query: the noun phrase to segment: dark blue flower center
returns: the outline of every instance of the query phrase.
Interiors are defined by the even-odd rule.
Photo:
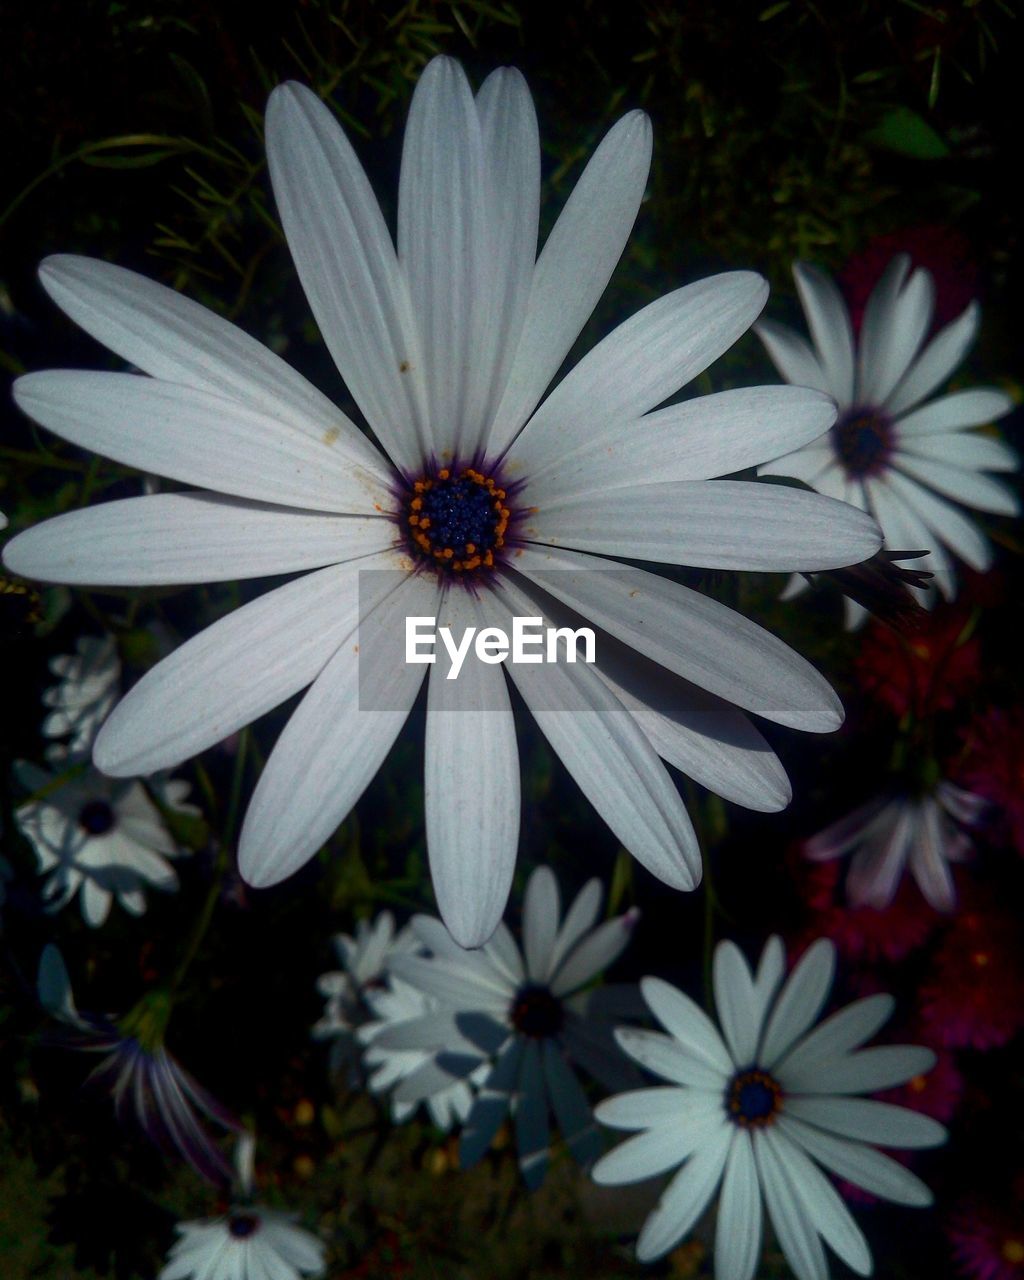
[[[83,805],[78,815],[79,826],[89,835],[96,836],[105,834],[113,828],[115,821],[114,811],[108,802],[104,800],[92,800]]]
[[[407,507],[408,534],[413,552],[419,556],[432,558],[440,568],[460,574],[493,567],[496,553],[503,547],[510,514],[506,501],[506,490],[494,479],[472,468],[457,470],[442,468],[433,475],[426,476],[414,483]]]
[[[510,1011],[510,1019],[515,1029],[521,1034],[530,1038],[539,1039],[555,1036],[561,1029],[565,1018],[561,1001],[553,995],[548,987],[538,984],[525,984],[514,996]]]
[[[736,1073],[726,1089],[726,1105],[729,1118],[738,1125],[745,1128],[765,1127],[773,1123],[782,1103],[782,1090],[777,1081],[766,1072],[754,1068]]]
[[[893,431],[891,419],[880,410],[869,407],[854,407],[844,412],[832,428],[832,437],[840,461],[849,477],[860,478],[879,473],[884,470],[893,449]]]
[[[244,1239],[251,1237],[258,1229],[260,1225],[260,1219],[253,1214],[237,1213],[231,1216],[228,1223],[229,1232],[234,1238]]]

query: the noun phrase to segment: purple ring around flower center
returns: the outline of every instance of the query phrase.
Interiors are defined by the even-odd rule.
[[[883,410],[870,406],[854,406],[842,412],[831,430],[832,441],[839,461],[850,478],[857,479],[880,474],[885,471],[894,448],[895,434],[892,420]]]

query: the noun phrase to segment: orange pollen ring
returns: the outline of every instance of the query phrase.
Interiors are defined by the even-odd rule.
[[[423,554],[438,562],[439,566],[457,573],[471,572],[479,568],[492,568],[495,563],[495,552],[504,547],[511,514],[510,508],[506,505],[507,493],[495,480],[472,468],[466,468],[454,476],[451,468],[441,468],[434,477],[419,479],[412,486],[414,496],[408,502],[407,525],[413,546]],[[439,521],[424,512],[430,509],[429,495],[442,485],[456,487],[466,482],[480,489],[484,502],[479,504],[490,526],[485,532],[490,545],[482,548],[471,538],[459,544],[458,552],[450,545],[437,545],[431,535],[433,530],[443,536],[442,530],[437,528]]]

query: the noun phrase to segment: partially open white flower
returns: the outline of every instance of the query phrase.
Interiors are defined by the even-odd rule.
[[[841,414],[828,434],[759,467],[760,474],[796,477],[819,492],[872,512],[883,529],[887,549],[908,551],[925,550],[930,554],[912,565],[933,573],[937,589],[949,599],[956,591],[953,553],[979,572],[990,567],[992,546],[956,503],[995,514],[1016,515],[1020,505],[1012,490],[984,472],[1014,471],[1018,465],[1017,454],[1000,440],[972,429],[1004,416],[1014,407],[1009,395],[989,387],[964,390],[927,400],[960,366],[977,334],[981,313],[975,303],[926,343],[934,312],[934,284],[923,267],[911,273],[908,255],[895,256],[866,304],[859,338],[855,341],[848,310],[834,282],[823,272],[805,263],[794,264],[794,275],[814,347],[785,326],[766,319],[755,327],[778,371],[790,383],[826,391],[836,399]],[[851,626],[864,619],[864,607],[847,599],[847,620]]]
[[[27,762],[17,762],[17,778],[30,793],[44,793],[20,806],[14,815],[18,826],[36,853],[40,872],[47,876],[42,892],[47,911],[59,911],[79,893],[83,919],[94,928],[105,923],[114,899],[130,914],[140,916],[146,909],[145,888],[173,891],[178,887],[178,875],[168,860],[183,854],[141,781],[106,777],[90,766],[80,775],[63,779]],[[156,780],[163,803],[180,813],[197,814],[198,809],[186,801],[190,786],[182,780]]]
[[[983,799],[943,779],[923,794],[885,795],[873,799],[803,843],[804,855],[817,862],[852,855],[846,882],[846,896],[851,905],[884,908],[891,904],[906,870],[910,872],[928,903],[938,911],[952,911],[957,899],[950,865],[964,861],[972,854],[972,840],[959,824],[975,823],[987,804]]]
[[[57,655],[49,662],[50,669],[61,681],[43,692],[43,702],[50,710],[43,721],[42,732],[48,738],[68,738],[68,742],[54,743],[46,749],[46,759],[52,763],[66,764],[88,759],[98,730],[117,702],[120,692],[121,666],[114,636],[80,637],[76,643],[76,654]]]
[[[936,1059],[931,1049],[894,1045],[860,1048],[890,1017],[895,1001],[884,993],[863,998],[817,1023],[832,985],[835,951],[828,940],[815,942],[784,981],[785,955],[779,938],[769,940],[754,975],[736,945],[722,941],[715,952],[713,979],[720,1030],[689,997],[660,979],[648,977],[640,984],[648,1005],[667,1033],[622,1027],[617,1034],[622,1048],[644,1067],[671,1084],[617,1095],[598,1105],[596,1115],[603,1124],[635,1133],[594,1165],[594,1180],[606,1184],[633,1183],[678,1167],[638,1237],[637,1256],[647,1262],[664,1255],[691,1231],[718,1192],[714,1264],[716,1280],[752,1280],[761,1254],[763,1201],[779,1244],[798,1280],[827,1280],[828,1270],[823,1240],[859,1275],[871,1274],[871,1256],[863,1234],[820,1166],[881,1198],[919,1207],[931,1203],[930,1191],[913,1173],[872,1146],[924,1148],[944,1142],[945,1129],[930,1117],[894,1105],[852,1096],[887,1089],[928,1071]]]
[[[107,263],[58,256],[42,264],[43,286],[74,320],[145,374],[51,370],[18,379],[14,395],[25,413],[68,441],[196,489],[117,501],[56,517],[7,544],[5,563],[29,577],[94,585],[204,582],[309,571],[216,622],[145,674],[104,724],[93,752],[98,767],[115,776],[163,770],[204,749],[311,685],[271,753],[242,826],[238,864],[252,885],[272,885],[295,871],[328,839],[378,771],[418,694],[425,670],[359,638],[369,620],[378,634],[399,634],[411,615],[512,632],[512,616],[549,618],[553,595],[617,643],[614,664],[474,665],[452,682],[442,661],[432,666],[427,701],[425,810],[431,870],[441,915],[462,944],[488,939],[506,904],[517,849],[520,802],[516,737],[506,678],[510,678],[563,762],[618,838],[649,870],[677,889],[692,889],[701,875],[696,836],[663,758],[729,799],[756,809],[781,809],[791,793],[779,762],[744,712],[817,733],[837,728],[843,709],[822,676],[772,635],[703,594],[607,557],[726,569],[817,570],[863,561],[881,545],[876,524],[855,508],[778,486],[718,479],[815,440],[835,420],[832,400],[816,391],[781,386],[738,389],[656,408],[701,374],[751,326],[767,299],[767,284],[753,272],[729,272],[673,291],[619,325],[542,398],[601,295],[624,247],[645,189],[653,140],[646,115],[630,112],[599,145],[537,257],[540,155],[533,101],[519,72],[500,69],[474,95],[458,63],[439,56],[424,70],[409,110],[398,195],[396,246],[356,155],[329,109],[305,87],[286,83],[271,95],[266,126],[269,168],[287,240],[319,329],[379,449],[338,407],[247,334],[175,293]],[[386,570],[361,602],[357,585],[367,570]]]

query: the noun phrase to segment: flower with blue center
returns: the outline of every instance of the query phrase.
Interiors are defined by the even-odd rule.
[[[242,331],[170,290],[107,263],[57,256],[42,264],[43,286],[74,321],[144,374],[53,370],[19,378],[14,395],[28,416],[73,443],[187,487],[70,512],[23,533],[4,548],[8,567],[31,578],[97,586],[189,583],[302,574],[217,621],[146,673],[114,710],[95,741],[94,762],[111,776],[156,772],[205,749],[309,686],[267,762],[240,832],[239,868],[252,885],[271,885],[293,873],[328,840],[377,772],[416,700],[426,671],[358,638],[370,622],[376,635],[400,634],[410,616],[511,631],[513,616],[548,618],[556,601],[600,628],[610,657],[596,664],[470,664],[456,681],[436,662],[427,691],[425,812],[431,872],[441,915],[461,944],[480,945],[499,923],[514,872],[521,787],[508,679],[616,837],[653,873],[677,889],[693,889],[701,873],[696,835],[663,759],[727,798],[757,810],[781,809],[791,794],[782,767],[746,713],[816,733],[836,729],[843,709],[824,679],[790,649],[741,615],[675,581],[613,559],[760,571],[825,569],[865,560],[880,547],[880,531],[863,512],[817,495],[725,477],[817,439],[834,421],[833,401],[816,390],[753,386],[656,408],[701,374],[753,324],[768,293],[760,276],[739,270],[687,285],[648,305],[602,340],[542,399],[612,275],[641,204],[651,159],[651,124],[636,110],[613,127],[591,159],[537,256],[540,154],[534,105],[518,71],[497,70],[474,95],[459,64],[440,56],[425,68],[410,105],[399,184],[396,245],[354,151],[328,107],[306,88],[289,83],[274,90],[267,112],[268,163],[285,234],[312,311],[347,389],[377,444],[322,393]],[[366,570],[378,585],[361,600],[358,585]]]
[[[979,572],[991,566],[992,546],[959,505],[994,514],[1017,515],[1020,506],[1014,491],[986,472],[1012,472],[1019,466],[1016,453],[993,435],[974,430],[1008,414],[1014,403],[1005,392],[991,388],[970,388],[929,399],[963,361],[978,332],[981,314],[975,302],[927,342],[934,312],[934,283],[923,267],[911,272],[907,254],[894,257],[867,301],[859,335],[855,340],[848,310],[836,286],[824,272],[801,262],[792,268],[814,346],[776,321],[761,320],[755,329],[782,377],[792,384],[816,388],[835,397],[840,415],[828,433],[760,466],[760,474],[794,477],[821,493],[870,511],[880,523],[889,550],[928,551],[928,556],[913,561],[913,568],[933,573],[935,587],[948,599],[956,594],[955,556]],[[847,598],[847,625],[863,622],[865,607]]]
[[[93,744],[100,727],[116,703],[120,694],[121,665],[114,636],[88,636],[77,639],[75,653],[58,655],[50,660],[50,669],[59,679],[58,683],[44,691],[43,702],[49,709],[42,726],[43,736],[53,739],[67,738],[66,742],[53,742],[46,749],[46,759],[55,764],[68,764],[90,759]]]
[[[866,1240],[823,1169],[883,1199],[920,1206],[931,1203],[930,1191],[911,1171],[874,1147],[925,1148],[945,1141],[945,1129],[928,1116],[891,1104],[855,1096],[891,1088],[931,1070],[936,1057],[930,1049],[895,1045],[862,1047],[891,1015],[895,1001],[884,993],[860,999],[818,1022],[833,981],[835,953],[832,943],[819,939],[785,978],[785,954],[779,938],[769,940],[754,973],[734,943],[720,942],[714,956],[713,981],[719,1027],[688,996],[658,978],[642,980],[642,996],[665,1032],[621,1027],[616,1035],[625,1053],[668,1084],[620,1094],[597,1105],[600,1122],[633,1135],[600,1159],[592,1170],[595,1181],[609,1186],[635,1182],[676,1170],[638,1236],[637,1257],[649,1262],[671,1251],[696,1225],[718,1193],[713,1272],[718,1280],[752,1280],[761,1256],[764,1204],[778,1243],[798,1280],[828,1280],[824,1241],[857,1275],[869,1275],[873,1264]]]

